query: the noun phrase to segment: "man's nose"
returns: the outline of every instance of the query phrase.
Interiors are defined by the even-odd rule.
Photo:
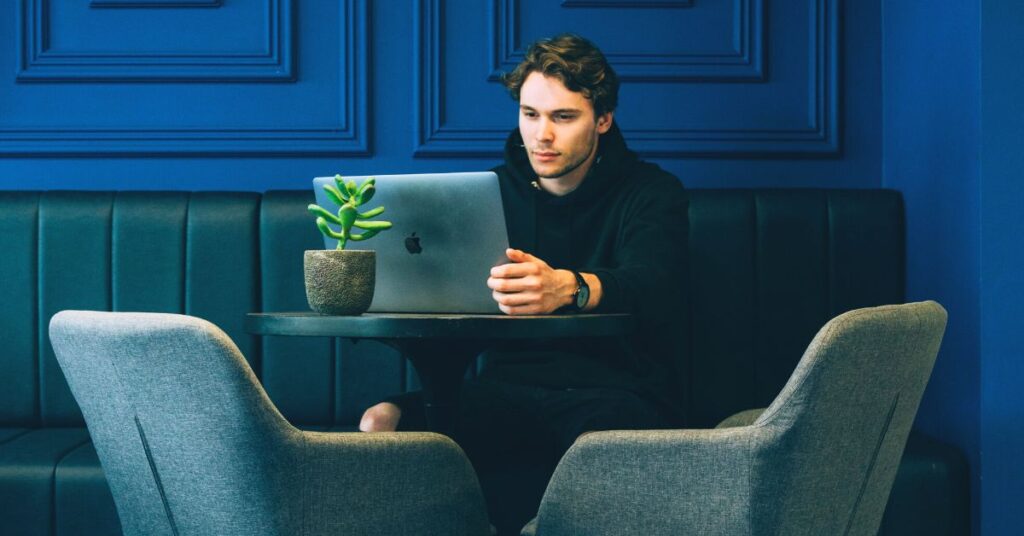
[[[553,138],[553,130],[551,122],[549,120],[542,118],[539,122],[534,136],[537,141],[544,142],[551,141]]]

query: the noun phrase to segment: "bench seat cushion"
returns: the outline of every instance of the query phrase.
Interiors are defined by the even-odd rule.
[[[122,532],[116,509],[96,452],[85,428],[0,428],[0,504],[4,505],[4,513],[0,518],[0,534],[14,534],[30,536],[118,536]],[[309,426],[308,430],[334,432],[356,432],[355,426]]]
[[[0,504],[4,505],[4,515],[0,517],[0,534],[11,534],[48,536],[56,533],[56,468],[70,454],[84,445],[91,444],[85,428],[41,428],[12,432],[4,428],[0,437],[8,437],[0,446]]]

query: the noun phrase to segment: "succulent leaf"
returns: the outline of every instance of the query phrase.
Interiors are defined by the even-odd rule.
[[[327,236],[335,239],[339,239],[343,238],[343,234],[333,230],[328,225],[327,221],[323,217],[318,217],[316,221],[316,225],[323,234]]]
[[[363,233],[358,235],[352,235],[348,238],[354,241],[360,241],[365,240],[371,238],[380,232],[380,230],[376,229],[367,230]]]
[[[358,190],[355,181],[350,179],[345,184],[345,188],[350,195],[356,194]]]
[[[362,229],[373,230],[384,230],[392,228],[392,223],[387,221],[369,221],[357,220],[354,222],[354,226]]]
[[[375,186],[372,184],[368,184],[361,188],[359,194],[358,193],[359,204],[363,204],[369,202],[375,194]]]
[[[331,223],[338,225],[342,224],[341,223],[340,219],[335,215],[323,208],[318,205],[314,204],[310,204],[307,208],[308,211],[315,216],[321,217]]]
[[[342,193],[345,200],[348,200],[349,196],[347,190],[343,177],[339,174],[334,176],[335,187]]]
[[[366,219],[374,217],[383,213],[385,207],[381,206],[376,208],[369,210],[364,213],[357,213],[357,219]]]
[[[323,187],[325,192],[332,202],[339,206],[344,205],[348,201],[349,197],[346,192],[344,193],[333,185],[325,184]]]

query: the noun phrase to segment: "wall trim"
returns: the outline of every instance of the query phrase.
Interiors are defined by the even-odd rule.
[[[764,14],[764,0],[737,0],[738,15],[731,24],[736,48],[709,53],[679,54],[644,54],[626,53],[604,50],[605,55],[616,68],[616,72],[622,81],[719,82],[764,81],[766,77],[764,56],[768,51]],[[524,56],[524,45],[519,41],[520,0],[492,0],[491,21],[491,71],[487,80],[498,81],[502,72],[514,69]],[[610,7],[651,7],[622,0],[597,2]],[[590,6],[593,0],[586,0],[582,5]]]
[[[336,119],[336,123],[327,127],[309,128],[176,128],[158,129],[136,128],[95,128],[87,126],[63,128],[9,128],[0,126],[0,154],[18,156],[125,156],[136,157],[152,155],[199,156],[290,156],[294,155],[365,156],[370,154],[370,116],[368,95],[370,51],[369,15],[366,11],[366,0],[343,0],[344,31],[337,32],[341,40],[337,45],[345,54],[339,58],[344,64],[342,85],[337,88],[338,98],[343,101],[344,115]],[[288,8],[288,14],[282,13],[282,20],[287,20],[289,27],[296,23],[291,14],[292,0],[281,0],[277,5]],[[39,0],[27,0],[21,3],[22,11],[39,5]],[[294,49],[294,33],[289,31],[289,49]],[[27,20],[27,13],[21,12],[19,22]],[[18,35],[21,41],[28,36]],[[26,26],[18,24],[18,30]]]
[[[91,0],[90,5],[91,8],[185,8],[208,7],[219,7],[223,5],[223,0]]]
[[[16,82],[252,82],[295,82],[293,39],[292,0],[266,0],[268,24],[261,39],[266,45],[264,49],[242,54],[175,52],[150,53],[57,52],[50,50],[49,5],[52,0],[28,0],[19,12],[18,26],[22,37],[17,40],[19,65]],[[126,2],[117,7],[130,7]]]
[[[688,8],[693,6],[694,0],[563,0],[560,6],[570,8],[664,8]]]
[[[718,157],[741,158],[768,157],[837,157],[840,153],[839,123],[840,119],[840,0],[807,0],[812,11],[813,26],[809,37],[813,42],[809,64],[813,86],[812,101],[807,103],[809,113],[807,123],[784,129],[745,128],[741,129],[634,129],[626,127],[623,131],[632,148],[649,157]],[[480,127],[455,127],[444,124],[444,85],[441,76],[440,53],[444,46],[443,7],[440,0],[419,0],[417,33],[418,55],[416,83],[421,95],[417,98],[415,157],[501,157],[508,130]],[[492,30],[501,44],[492,53],[492,59],[501,58],[502,50],[516,50],[516,43],[510,41],[512,36],[498,11],[515,7],[516,0],[492,0]],[[750,6],[760,12],[763,8],[764,0],[756,0]],[[762,40],[767,32],[761,31]]]

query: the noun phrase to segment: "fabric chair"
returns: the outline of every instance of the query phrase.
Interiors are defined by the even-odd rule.
[[[235,344],[217,326],[197,318],[173,314],[65,311],[54,316],[49,329],[56,356],[82,411],[112,491],[124,532],[129,535],[196,534],[208,535],[399,534],[489,535],[490,531],[484,503],[474,471],[460,449],[447,437],[429,433],[324,433],[300,431],[289,424],[274,407]]]
[[[523,535],[677,535],[681,534],[722,535],[778,534],[793,535],[873,535],[877,532],[901,455],[942,339],[948,315],[935,301],[855,310],[834,318],[817,333],[785,387],[767,409],[743,412],[724,421],[716,430],[624,431],[596,432],[582,435],[562,459],[546,491],[536,519],[524,528]]]

